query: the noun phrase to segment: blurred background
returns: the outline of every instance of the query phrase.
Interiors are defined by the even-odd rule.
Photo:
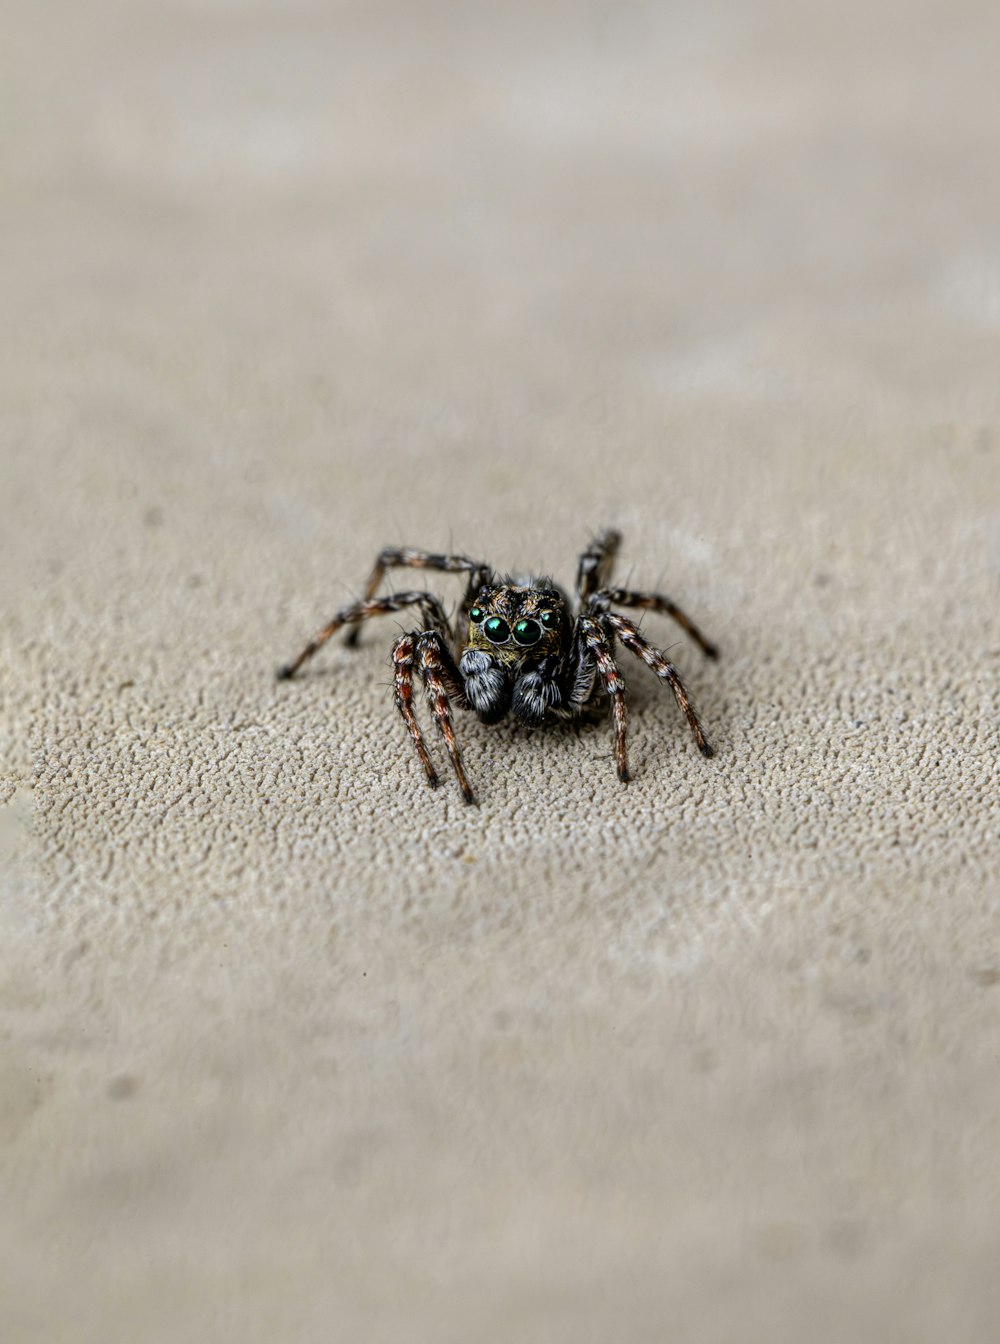
[[[261,519],[292,523],[300,550],[302,590],[326,601],[319,577],[338,575],[329,550],[347,519],[366,527],[344,562],[347,582],[383,539],[468,545],[471,531],[501,564],[543,527],[570,539],[614,516],[642,532],[658,555],[671,537],[746,537],[857,505],[844,455],[909,451],[914,434],[947,437],[956,422],[981,426],[992,418],[1000,280],[994,163],[996,15],[990,5],[645,4],[245,3],[230,1],[74,5],[10,6],[3,54],[8,376],[14,415],[29,416],[33,451],[49,451],[55,496],[72,498],[83,435],[100,438],[105,508],[155,509],[194,540],[221,500],[247,497]],[[739,501],[721,489],[720,474],[745,473]],[[324,489],[298,488],[318,460]],[[59,456],[69,418],[77,451]],[[537,544],[527,563],[556,564]],[[670,564],[691,564],[682,541]]]
[[[0,980],[0,1332],[6,1344],[213,1339],[984,1341],[995,1337],[1000,1014],[996,830],[1000,221],[1000,8],[988,3],[674,3],[232,0],[7,0],[0,46],[3,771],[0,781],[4,967]],[[555,736],[461,724],[479,811],[425,789],[387,695],[390,620],[353,656],[332,647],[299,684],[276,688],[272,669],[357,589],[385,543],[452,549],[568,582],[587,537],[609,523],[625,532],[621,579],[671,593],[723,649],[718,668],[653,620],[698,699],[720,756],[696,760],[674,706],[632,668],[634,785],[617,790],[606,729]]]

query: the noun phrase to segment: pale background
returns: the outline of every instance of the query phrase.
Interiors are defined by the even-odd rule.
[[[1000,13],[994,3],[357,3],[9,0],[1,49],[4,855],[0,935],[0,1336],[6,1344],[328,1341],[985,1343],[1000,1332],[1000,923],[996,786],[1000,485]],[[459,723],[480,809],[427,787],[387,694],[390,619],[354,654],[331,647],[300,684],[276,686],[272,669],[358,587],[385,542],[465,549],[502,567],[540,566],[569,581],[582,542],[605,523],[624,529],[623,577],[668,589],[723,647],[713,667],[665,620],[645,621],[690,681],[720,754],[701,760],[671,699],[639,665],[631,667],[634,785],[618,787],[605,725],[545,734]]]

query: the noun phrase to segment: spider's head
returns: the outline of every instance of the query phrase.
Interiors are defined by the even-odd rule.
[[[510,709],[524,722],[537,727],[548,710],[558,704],[562,697],[554,674],[563,662],[571,640],[572,624],[566,597],[547,580],[529,580],[519,584],[507,578],[499,584],[483,586],[471,608],[468,639],[460,663],[466,695],[483,723],[497,723]]]
[[[571,622],[565,597],[558,589],[548,586],[523,586],[507,582],[481,589],[471,610],[467,648],[489,654],[514,674],[523,666],[535,664],[551,656],[561,657],[569,637]]]

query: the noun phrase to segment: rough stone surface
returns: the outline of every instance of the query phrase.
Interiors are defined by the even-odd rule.
[[[0,802],[0,1328],[4,1344],[391,1341],[967,1344],[996,1340],[1000,1308],[1000,909],[997,760],[1000,575],[1000,203],[996,5],[542,3],[12,2],[0,54],[4,304],[2,359],[3,775]],[[332,646],[299,683],[276,685],[272,669],[360,585],[382,543],[451,547],[569,579],[586,536],[608,522],[625,531],[622,575],[673,593],[723,646],[711,666],[666,621],[647,619],[695,692],[720,754],[700,759],[669,696],[637,665],[630,669],[634,784],[618,787],[605,725],[547,733],[459,724],[480,808],[426,788],[387,694],[391,620],[370,628],[358,652]]]

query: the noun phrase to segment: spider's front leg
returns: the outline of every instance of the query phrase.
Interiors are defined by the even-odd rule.
[[[463,687],[461,674],[443,638],[435,631],[425,631],[417,637],[416,651],[417,667],[424,682],[426,698],[442,736],[466,804],[474,804],[478,801],[466,775],[455,735],[450,709],[450,699],[454,699],[459,708],[468,709],[469,705]]]
[[[406,568],[427,569],[445,573],[467,573],[469,577],[456,625],[460,630],[468,625],[468,613],[479,589],[490,580],[491,571],[489,566],[460,555],[434,553],[407,547],[386,547],[379,553],[364,589],[364,601],[373,598],[387,571],[393,568]],[[360,631],[360,621],[350,623],[344,642],[353,648],[357,643]]]
[[[399,636],[393,646],[392,653],[394,702],[403,719],[425,771],[428,782],[432,788],[438,787],[440,780],[428,753],[423,735],[412,707],[412,685],[416,645],[421,636],[416,632]]]
[[[611,699],[615,733],[615,756],[618,779],[626,785],[630,778],[627,755],[627,712],[625,684],[613,655],[612,643],[599,620],[590,616],[581,616],[578,621],[577,629],[584,660],[592,660],[606,692]],[[586,681],[578,671],[576,681],[582,686]]]
[[[420,609],[425,629],[439,629],[447,635],[449,631],[447,619],[440,602],[426,591],[410,591],[392,594],[381,598],[364,599],[342,609],[320,630],[310,639],[293,660],[279,669],[277,675],[279,680],[291,679],[304,663],[318,651],[337,631],[345,626],[355,626],[361,622],[375,616],[397,612],[414,605]]]

